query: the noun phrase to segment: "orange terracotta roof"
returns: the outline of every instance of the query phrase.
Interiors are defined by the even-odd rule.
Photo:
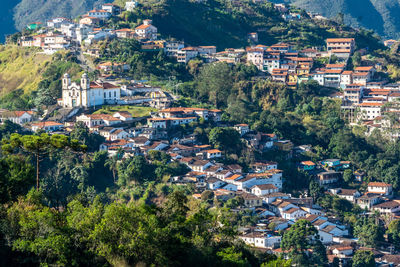
[[[302,161],[301,163],[302,165],[311,166],[315,166],[316,164],[314,162],[310,161]]]
[[[343,70],[342,75],[350,75],[354,72],[350,71],[344,71]]]
[[[146,29],[150,27],[152,25],[147,25],[143,24],[139,26],[134,29]]]
[[[325,70],[325,73],[332,74],[341,74],[342,70],[336,70],[332,69],[330,70]]]
[[[228,180],[232,180],[232,181],[237,179],[241,177],[241,175],[237,174],[233,174],[235,175],[230,176],[224,179]]]
[[[359,106],[364,106],[362,107],[372,106],[370,107],[375,106],[383,106],[383,103],[378,103],[372,102],[370,103],[364,102],[359,104],[357,105]]]
[[[375,67],[371,66],[366,66],[362,67],[357,67],[356,66],[355,71],[369,71],[373,69]]]
[[[212,153],[221,153],[221,151],[217,149],[213,149],[209,150],[206,150],[206,152],[211,154]]]
[[[393,185],[382,182],[371,182],[367,185],[370,187],[370,186],[373,187],[390,187]]]
[[[328,38],[327,41],[328,42],[332,43],[339,42],[352,42],[356,39],[352,38]]]
[[[63,124],[61,123],[56,122],[52,121],[43,121],[45,122],[33,123],[32,126],[44,127],[49,126],[63,126]]]

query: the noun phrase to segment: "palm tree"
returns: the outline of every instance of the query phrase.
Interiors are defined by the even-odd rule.
[[[105,164],[106,167],[107,165],[112,172],[114,183],[116,182],[117,171],[118,161],[122,158],[123,154],[123,149],[121,148],[119,148],[116,154],[112,157],[108,158]]]

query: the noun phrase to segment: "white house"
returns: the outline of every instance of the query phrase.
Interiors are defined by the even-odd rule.
[[[43,130],[47,132],[61,131],[63,129],[64,125],[61,123],[60,123],[53,121],[42,121],[44,122],[33,123],[31,126],[32,131],[36,132],[39,130]]]
[[[357,105],[358,109],[359,107],[360,112],[358,116],[360,119],[367,120],[372,120],[376,118],[377,117],[381,116],[381,111],[384,104],[383,103],[375,102],[364,102]]]
[[[125,8],[126,10],[131,12],[137,7],[138,3],[135,1],[127,1],[125,4]]]
[[[305,216],[308,213],[303,210],[299,208],[289,208],[291,209],[284,210],[281,214],[281,216],[285,219],[295,221],[300,218]]]
[[[206,181],[208,189],[213,190],[218,189],[216,188],[220,188],[226,183],[216,178],[210,177],[211,178],[207,178]]]
[[[112,131],[111,131],[110,135],[110,139],[112,140],[127,139],[130,137],[130,134],[124,130],[122,129],[116,129]]]
[[[272,184],[262,184],[260,185],[256,185],[251,188],[251,192],[256,195],[259,196],[261,196],[273,193],[278,192],[278,188]]]
[[[148,19],[143,21],[143,24],[135,28],[135,32],[137,36],[141,39],[157,40],[157,29],[156,27],[152,25],[152,20],[151,20]]]
[[[388,201],[372,206],[372,210],[377,211],[381,214],[393,214],[398,212],[399,210],[400,212],[400,202],[396,200],[392,200],[394,201]]]
[[[220,150],[216,149],[212,149],[210,150],[206,150],[205,152],[208,160],[209,159],[216,158],[220,158],[222,156],[222,152]]]
[[[113,114],[113,117],[120,119],[122,121],[131,121],[133,119],[132,114],[126,111],[119,111],[121,112],[117,112]]]
[[[338,188],[336,189],[330,189],[329,191],[333,194],[337,195],[338,197],[343,198],[349,201],[354,203],[356,199],[357,198],[361,196],[360,192],[354,189],[346,189]]]
[[[76,118],[76,122],[82,121],[88,128],[92,128],[96,126],[109,126],[117,124],[121,122],[121,120],[112,116],[108,114],[93,114],[89,115],[83,114]]]
[[[87,15],[90,17],[93,17],[101,19],[106,19],[112,16],[111,12],[105,10],[101,10],[95,9],[94,10],[90,10]]]
[[[239,238],[243,240],[248,245],[260,248],[269,248],[271,249],[279,247],[281,241],[281,237],[266,233],[260,232],[252,232],[244,235],[240,235]]]
[[[344,245],[345,246],[337,246],[332,249],[332,253],[339,258],[343,258],[348,257],[352,255],[354,251],[353,247]]]
[[[356,204],[357,204],[363,209],[371,209],[372,206],[378,204],[381,200],[381,196],[380,194],[372,193],[365,193],[365,194],[356,199]]]
[[[248,124],[238,124],[234,126],[234,130],[235,128],[239,133],[242,136],[249,132],[250,131],[249,126]]]
[[[177,62],[183,63],[187,63],[192,59],[198,56],[199,54],[198,49],[194,47],[186,47],[184,48],[183,48],[177,52]]]
[[[189,168],[190,168],[194,171],[203,172],[209,167],[213,165],[210,161],[206,160],[197,160],[193,162],[188,164]]]
[[[386,196],[392,196],[393,192],[393,186],[390,184],[385,183],[381,182],[370,182],[368,185],[368,192],[371,193],[380,194]]]
[[[6,120],[8,120],[12,122],[17,124],[22,125],[26,123],[31,122],[33,119],[33,112],[31,111],[9,111],[5,110],[0,112],[0,121],[3,122]]]

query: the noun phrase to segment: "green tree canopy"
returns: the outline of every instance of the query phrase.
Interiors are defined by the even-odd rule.
[[[320,241],[317,229],[309,222],[300,218],[294,225],[292,225],[290,229],[284,233],[281,244],[282,249],[288,253],[290,259],[292,259],[294,263],[302,265],[321,265],[327,261],[326,254],[324,245]],[[308,250],[312,250],[311,254]]]

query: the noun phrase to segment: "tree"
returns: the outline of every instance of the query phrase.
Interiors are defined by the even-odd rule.
[[[97,151],[85,158],[84,166],[88,173],[88,177],[87,184],[89,186],[93,186],[98,191],[104,191],[108,187],[113,186],[113,178],[112,169],[108,166],[107,162],[109,159],[107,151]],[[117,167],[118,170],[118,164]]]
[[[214,192],[210,190],[206,190],[201,194],[201,198],[203,201],[212,202],[212,201],[214,198]]]
[[[154,177],[154,167],[150,164],[147,161],[143,156],[135,156],[125,160],[121,162],[118,166],[118,184],[122,185],[126,185],[132,181],[136,184],[146,181]]]
[[[312,197],[314,201],[318,200],[324,194],[324,190],[319,184],[319,183],[314,180],[311,180],[310,184],[309,182],[309,193],[311,197]]]
[[[215,127],[210,131],[209,136],[209,140],[210,142],[215,148],[220,149],[227,152],[240,153],[239,149],[241,144],[240,135],[235,129],[231,128],[227,128]]]
[[[355,226],[354,229],[354,234],[359,240],[360,244],[365,246],[372,247],[376,247],[378,242],[383,240],[383,235],[382,230],[379,225],[375,224],[374,218],[372,217],[370,218],[362,218],[357,221]]]
[[[352,63],[354,67],[357,67],[361,65],[361,59],[362,61],[361,53],[357,51],[357,52],[354,53],[352,57]]]
[[[86,189],[88,177],[88,173],[85,167],[81,164],[79,156],[68,151],[63,151],[52,157],[54,160],[51,162],[50,167],[46,174],[42,177],[41,187],[43,194],[51,207],[59,208],[67,206],[69,196],[79,193],[84,193]]]
[[[233,85],[234,80],[232,74],[230,66],[226,63],[216,63],[212,64],[207,64],[201,67],[199,75],[196,78],[197,89],[199,93],[202,98],[207,100],[218,108],[222,106],[226,106],[227,100]]]
[[[354,177],[353,175],[353,171],[350,169],[346,169],[343,174],[343,179],[347,184],[353,181]]]
[[[327,260],[325,248],[319,239],[318,231],[316,229],[311,223],[305,220],[299,219],[283,236],[281,246],[283,250],[289,254],[289,258],[292,259],[294,264],[307,265],[321,265]],[[307,251],[311,248],[313,252],[311,254]]]
[[[397,249],[400,248],[400,220],[394,220],[389,224],[387,232],[389,242],[394,245]]]
[[[90,133],[89,129],[88,128],[84,123],[79,121],[75,124],[73,129],[70,134],[70,138],[78,140],[87,146],[87,151],[92,152],[97,151],[101,143],[105,141],[104,137],[98,134],[94,133]]]
[[[36,186],[38,191],[39,189],[40,161],[44,159],[47,155],[53,151],[62,149],[69,148],[74,151],[79,152],[86,150],[86,145],[81,145],[78,140],[72,139],[64,135],[54,134],[55,135],[41,134],[40,136],[36,135],[28,135],[12,134],[9,139],[2,139],[2,150],[7,153],[11,153],[17,150],[21,150],[24,152],[31,154],[35,157],[36,165]]]
[[[11,200],[15,200],[18,196],[26,194],[31,187],[33,186],[35,181],[34,176],[34,167],[30,164],[29,160],[22,155],[10,155],[8,156],[4,156],[0,158],[0,203],[5,203]]]
[[[249,266],[249,265],[248,261],[244,258],[243,257],[243,253],[240,251],[236,251],[235,247],[228,247],[228,248],[221,249],[223,250],[217,252],[217,256],[221,258],[221,266],[235,266],[242,267]]]
[[[113,177],[114,184],[116,181],[117,174],[118,168],[118,162],[121,156],[121,153],[123,153],[122,148],[121,151],[119,151],[114,155],[111,157],[109,157],[105,163],[105,166],[109,167],[110,171],[111,170]]]
[[[371,251],[367,251],[359,250],[357,251],[356,251],[352,259],[353,263],[352,266],[355,267],[374,267],[376,266],[373,253]]]
[[[345,212],[349,212],[352,211],[353,206],[352,203],[345,199],[336,197],[336,198],[333,199],[332,203],[332,207],[335,211],[341,215],[344,215]]]
[[[279,259],[274,260],[261,264],[261,267],[291,267],[292,265],[292,260],[286,260],[281,258],[277,258]]]

